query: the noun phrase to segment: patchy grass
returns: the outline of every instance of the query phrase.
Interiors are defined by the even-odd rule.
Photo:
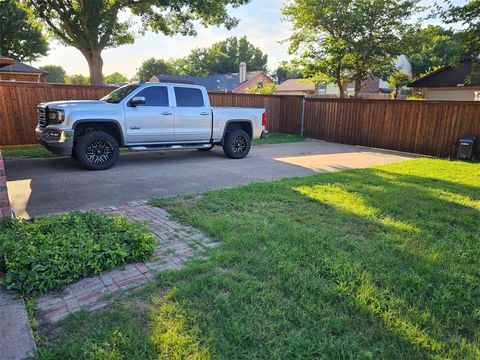
[[[84,313],[68,318],[58,326],[42,354],[53,354],[38,358],[89,358],[86,351],[93,346],[122,349],[110,358],[148,358],[295,359],[429,359],[436,358],[475,359],[480,357],[480,181],[480,165],[429,159],[419,159],[398,164],[367,169],[338,172],[209,192],[201,196],[188,196],[155,201],[157,205],[166,207],[177,219],[200,228],[221,243],[208,259],[193,261],[184,270],[159,274],[156,286],[136,296],[145,306],[118,304],[94,313]]]
[[[36,144],[38,145],[27,145],[5,146],[1,146],[0,149],[2,152],[4,159],[10,159],[33,158],[41,158],[54,157],[58,156],[45,149],[42,145]]]
[[[282,143],[295,142],[299,142],[304,140],[304,137],[300,135],[289,134],[279,133],[270,133],[268,137],[261,139],[256,139],[252,141],[253,145],[272,144]]]
[[[104,214],[94,212],[74,213],[46,217],[32,221],[13,219],[0,221],[0,274],[5,274],[0,279],[0,283],[8,289],[25,295],[41,293],[60,288],[81,278],[134,261],[142,261],[152,255],[156,245],[156,240],[142,223],[128,221],[122,217],[111,217]]]

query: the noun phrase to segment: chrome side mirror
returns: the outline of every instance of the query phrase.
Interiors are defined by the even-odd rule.
[[[129,102],[129,105],[132,107],[136,107],[136,106],[145,104],[146,100],[145,97],[139,96],[135,96],[137,97],[133,97]]]

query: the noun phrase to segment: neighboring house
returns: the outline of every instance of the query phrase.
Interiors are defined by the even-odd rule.
[[[409,84],[410,87],[414,88],[414,96],[421,97],[430,100],[461,101],[480,101],[480,84],[467,84],[466,81],[472,70],[472,66],[471,62],[466,62],[458,66],[445,66]]]
[[[240,63],[239,73],[225,74],[218,74],[201,77],[199,76],[181,76],[164,74],[160,75],[156,75],[149,79],[150,82],[173,82],[200,85],[206,87],[207,91],[212,92],[221,92],[244,93],[246,88],[250,88],[259,83],[268,84],[273,83],[272,79],[262,71],[246,72],[246,63]]]
[[[335,98],[336,88],[333,84],[315,84],[307,81],[309,79],[289,79],[276,87],[276,93],[280,95],[299,95],[312,96],[327,95],[331,95]]]
[[[41,82],[41,76],[49,73],[43,70],[37,69],[28,65],[19,62],[13,59],[0,56],[0,80],[9,81],[20,81],[37,82]]]
[[[339,92],[338,88],[335,84],[329,83],[316,84],[308,82],[308,79],[290,79],[277,86],[276,91],[277,95],[297,95],[312,96],[324,98],[335,98],[339,96]],[[379,85],[383,81],[377,78],[372,80],[366,81],[360,93],[361,97],[375,98],[373,97],[382,98],[389,98],[388,94],[392,89],[381,89]],[[354,95],[354,83],[348,85],[347,90],[347,94]]]
[[[338,87],[334,84],[330,83],[317,84],[309,83],[307,79],[290,79],[277,86],[276,92],[280,95],[301,95],[322,97],[327,98],[334,97],[338,97],[339,93]],[[375,78],[365,82],[363,87],[360,92],[360,96],[365,98],[390,99],[389,95],[392,89],[388,87],[386,80]],[[396,68],[412,75],[412,66],[409,60],[405,55],[401,55],[395,62]],[[347,85],[347,93],[351,95],[354,93],[354,84],[352,83]]]

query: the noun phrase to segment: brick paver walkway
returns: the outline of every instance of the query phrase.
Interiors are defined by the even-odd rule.
[[[131,264],[126,265],[124,269],[117,269],[105,272],[100,276],[90,277],[68,286],[62,292],[47,294],[37,299],[36,317],[41,322],[56,322],[70,313],[83,309],[92,310],[100,308],[112,301],[112,295],[122,291],[127,291],[141,287],[153,279],[155,272],[180,268],[185,260],[216,245],[197,229],[183,225],[171,220],[168,213],[160,208],[149,206],[145,200],[141,202],[134,202],[121,206],[98,209],[97,210],[111,214],[122,215],[132,220],[146,221],[152,232],[158,239],[158,246],[153,257],[147,262]]]

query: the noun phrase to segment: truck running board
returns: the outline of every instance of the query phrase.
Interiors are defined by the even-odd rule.
[[[210,144],[185,144],[181,145],[162,145],[140,146],[134,146],[128,147],[128,150],[131,151],[135,152],[142,151],[151,151],[170,150],[193,149],[208,149],[212,147],[214,145]]]

